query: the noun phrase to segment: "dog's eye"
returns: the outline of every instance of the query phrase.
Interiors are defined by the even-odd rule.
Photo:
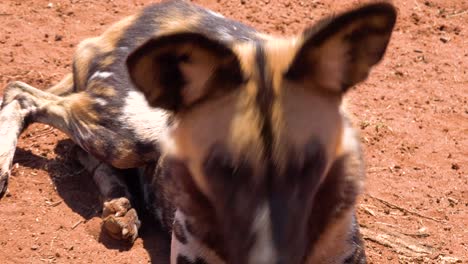
[[[184,63],[189,63],[191,62],[191,58],[189,54],[187,53],[182,53],[184,54],[180,54],[178,58],[178,61]]]
[[[229,151],[227,151],[225,147],[219,144],[215,144],[211,149],[203,165],[204,172],[208,181],[210,181],[212,185],[219,187],[232,189],[236,186],[248,184],[251,179],[252,173],[251,167],[244,161],[239,161],[234,159]]]
[[[236,172],[238,171],[232,159],[222,146],[216,145],[212,147],[211,151],[207,157],[204,164],[204,169],[207,176],[213,180],[217,180],[221,179],[226,180],[232,180],[235,176]]]
[[[309,186],[315,186],[321,180],[326,164],[326,155],[324,149],[321,144],[315,141],[312,141],[306,145],[300,153],[294,152],[289,155],[290,159],[288,163],[288,166],[285,172],[286,176],[280,178],[282,182],[281,186],[284,188],[296,189],[297,188],[303,190],[307,193],[310,191]]]

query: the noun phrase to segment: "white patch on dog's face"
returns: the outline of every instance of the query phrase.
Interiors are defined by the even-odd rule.
[[[270,211],[269,207],[266,203],[258,210],[252,227],[252,231],[255,235],[255,243],[252,248],[249,257],[249,263],[255,263],[262,264],[275,263],[276,256],[274,247],[273,243],[271,226]]]
[[[119,117],[122,123],[124,124],[130,129],[135,132],[138,139],[148,142],[159,142],[163,137],[167,128],[167,121],[169,114],[164,110],[156,108],[151,108],[142,93],[135,91],[130,91],[125,99],[125,103],[122,111],[122,115]]]
[[[107,101],[101,98],[94,98],[95,102],[101,106],[103,106],[103,107],[107,105]]]
[[[106,79],[112,76],[115,73],[109,72],[104,72],[106,71],[100,72],[102,71],[96,71],[89,79],[89,81],[97,79]]]

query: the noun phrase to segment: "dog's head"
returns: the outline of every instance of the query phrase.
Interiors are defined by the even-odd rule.
[[[172,112],[174,117],[165,151],[172,162],[169,171],[179,193],[175,198],[177,206],[196,224],[210,226],[203,233],[222,245],[222,252],[230,263],[300,263],[309,252],[311,244],[307,241],[310,219],[322,217],[310,213],[318,201],[315,197],[334,163],[352,149],[346,140],[343,117],[340,108],[342,97],[349,88],[367,77],[372,66],[379,62],[384,54],[395,23],[396,11],[391,5],[380,3],[365,6],[324,21],[293,38],[268,38],[254,42],[226,43],[197,32],[181,32],[162,35],[151,40],[131,54],[127,62],[130,75],[135,85],[145,96],[150,105]]]

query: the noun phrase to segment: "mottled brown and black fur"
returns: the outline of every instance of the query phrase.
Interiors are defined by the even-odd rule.
[[[5,184],[19,133],[30,122],[48,123],[62,130],[85,151],[78,158],[92,174],[104,199],[104,228],[116,238],[135,240],[140,224],[136,212],[129,201],[131,197],[124,180],[125,169],[138,168],[146,205],[167,231],[172,234],[171,263],[275,263],[279,264],[324,263],[365,263],[365,255],[354,210],[356,199],[362,187],[364,170],[359,141],[342,105],[345,92],[366,78],[372,68],[384,55],[396,18],[395,8],[387,3],[370,4],[322,21],[298,36],[278,37],[259,33],[250,27],[184,1],[169,1],[147,7],[139,13],[118,22],[100,36],[83,41],[77,48],[72,73],[56,86],[44,92],[20,82],[10,84],[5,93],[0,118],[3,127],[0,132],[9,142],[0,151],[0,183]]]

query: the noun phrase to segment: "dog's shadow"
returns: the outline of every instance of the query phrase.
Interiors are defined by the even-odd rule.
[[[67,206],[87,220],[100,216],[102,212],[102,202],[99,196],[99,191],[93,180],[91,175],[76,161],[75,153],[77,147],[71,140],[68,139],[59,141],[55,149],[56,159],[50,159],[34,154],[30,151],[19,148],[17,148],[13,162],[29,168],[46,170],[49,174],[56,187],[57,192]],[[142,225],[139,233],[140,237],[143,241],[144,248],[148,251],[152,263],[169,263],[170,239],[161,229],[159,225],[149,213],[144,210],[140,200],[137,209]],[[105,234],[105,232],[101,232],[98,239],[106,248],[122,251],[126,251],[131,250],[132,245],[121,241],[116,241]]]

